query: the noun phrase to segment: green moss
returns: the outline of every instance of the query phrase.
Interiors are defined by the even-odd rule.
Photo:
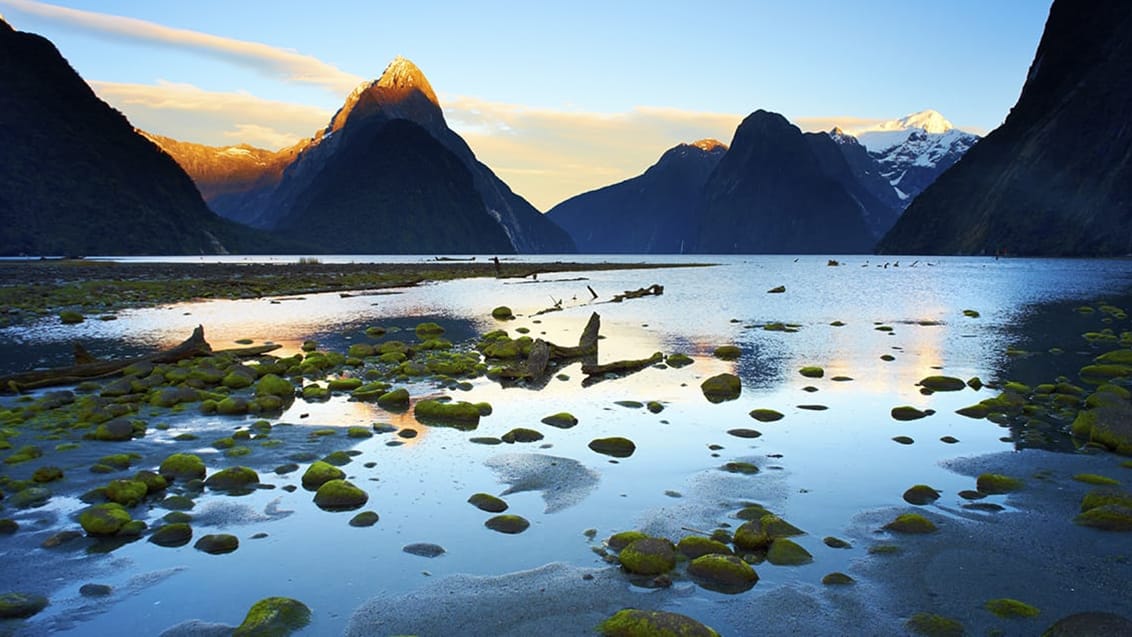
[[[922,515],[915,513],[907,513],[897,516],[895,519],[884,526],[885,529],[896,533],[913,534],[925,534],[934,532],[938,530],[935,524]]]
[[[891,409],[891,417],[896,420],[901,421],[907,421],[919,419],[926,417],[929,413],[912,406],[898,406]]]
[[[148,489],[145,483],[137,480],[114,480],[109,483],[106,488],[106,497],[112,502],[120,504],[124,506],[131,507],[141,502],[148,493]]]
[[[301,394],[303,399],[309,402],[327,401],[331,395],[329,388],[316,383],[312,383],[302,387]]]
[[[371,428],[362,426],[350,426],[347,430],[347,437],[355,439],[371,438],[374,434]]]
[[[986,494],[1000,494],[1012,492],[1021,489],[1025,484],[1019,479],[999,474],[985,473],[977,476],[976,487],[979,492]]]
[[[242,623],[233,631],[233,637],[285,637],[305,627],[310,623],[311,611],[306,605],[292,598],[278,597],[270,597],[258,601],[250,608]]]
[[[408,408],[410,400],[410,395],[407,389],[403,388],[398,388],[382,394],[377,398],[378,405],[384,409],[392,411],[402,411]]]
[[[938,376],[930,376],[923,379],[919,382],[919,385],[932,391],[946,392],[947,391],[959,391],[966,388],[966,383],[961,379],[953,377],[936,375]]]
[[[606,544],[612,549],[619,552],[635,540],[648,538],[649,536],[641,532],[635,531],[625,531],[614,534],[606,540]]]
[[[363,382],[360,378],[352,377],[345,378],[337,378],[328,381],[328,387],[330,391],[338,391],[343,392],[352,391],[362,386]]]
[[[713,591],[731,594],[743,592],[752,588],[759,579],[757,574],[751,566],[738,557],[731,555],[707,554],[693,559],[687,569],[688,575],[702,587]]]
[[[724,373],[708,378],[701,383],[701,389],[705,397],[709,402],[716,403],[737,399],[741,394],[742,387],[739,377],[729,373]]]
[[[772,409],[758,408],[749,412],[750,417],[760,422],[773,422],[781,419],[785,416],[781,413]]]
[[[477,429],[480,417],[480,410],[478,405],[461,401],[457,402],[442,402],[428,399],[417,402],[414,408],[414,415],[418,421],[432,425],[449,426],[465,431]]]
[[[733,361],[738,359],[742,354],[742,350],[740,347],[733,345],[724,345],[716,348],[713,352],[713,354],[716,358],[727,361]]]
[[[324,484],[332,480],[340,480],[345,478],[345,472],[331,464],[320,460],[311,464],[304,473],[301,480],[302,486],[309,490],[316,490]]]
[[[514,428],[500,437],[503,442],[511,444],[516,443],[526,443],[538,441],[544,438],[543,434],[535,430],[527,428]]]
[[[732,554],[731,550],[725,543],[699,536],[692,535],[682,538],[676,545],[677,550],[687,558],[692,559],[711,554],[726,555]]]
[[[366,492],[344,479],[335,479],[326,482],[319,487],[314,498],[314,503],[320,508],[327,511],[343,511],[356,509],[364,506],[368,499]]]
[[[687,616],[672,612],[629,609],[623,609],[601,623],[597,630],[605,637],[719,637],[718,633],[709,627]]]
[[[981,403],[958,409],[955,413],[971,418],[978,419],[986,418],[990,411],[986,405]]]
[[[932,503],[940,497],[939,491],[927,485],[919,484],[907,489],[902,496],[905,501],[911,504],[918,505],[924,505]]]
[[[499,306],[492,309],[491,316],[497,320],[513,320],[515,317],[511,309],[507,306]]]
[[[158,473],[167,479],[179,481],[186,481],[204,478],[206,471],[205,464],[198,455],[177,453],[169,456],[161,463]]]
[[[1074,520],[1077,524],[1107,531],[1132,532],[1132,507],[1115,504],[1102,504],[1088,509],[1077,516]]]
[[[851,548],[851,544],[849,542],[833,536],[827,536],[823,538],[823,543],[830,548],[839,549],[846,549]]]
[[[854,579],[848,575],[840,572],[833,572],[823,576],[821,581],[823,585],[830,586],[838,586],[851,585],[855,583]]]
[[[598,453],[618,458],[624,458],[629,457],[635,452],[636,446],[631,440],[623,437],[607,437],[592,440],[588,445],[590,449]]]
[[[353,527],[371,527],[379,521],[379,515],[373,511],[364,511],[353,516],[349,522],[349,525]]]
[[[347,352],[347,356],[354,358],[364,358],[372,356],[375,354],[375,349],[373,345],[366,343],[357,343],[349,345]]]
[[[743,524],[734,532],[733,542],[734,546],[741,551],[757,551],[766,549],[772,540],[763,529],[760,522],[756,521],[752,521]]]
[[[230,553],[238,549],[239,543],[237,536],[229,534],[211,534],[200,537],[194,545],[194,548],[203,552],[215,555]]]
[[[673,353],[666,357],[665,361],[668,366],[675,368],[681,368],[693,364],[694,360],[686,354],[680,353]]]
[[[63,478],[64,474],[63,470],[56,466],[44,466],[36,469],[32,476],[32,480],[37,483],[49,483]]]
[[[640,575],[659,575],[667,572],[675,568],[676,560],[675,548],[669,540],[647,537],[630,542],[617,556],[621,564],[628,572]]]
[[[214,490],[235,491],[242,491],[252,488],[260,482],[258,474],[250,468],[241,466],[227,468],[212,474],[205,482],[206,486]]]
[[[913,615],[905,624],[910,632],[928,637],[962,637],[965,633],[963,626],[959,621],[939,615],[921,612]]]
[[[511,514],[504,514],[495,516],[485,521],[484,525],[488,528],[495,531],[506,534],[517,534],[526,530],[530,525],[529,521],[520,516]]]
[[[12,619],[32,617],[48,606],[49,601],[46,597],[38,594],[17,592],[0,593],[0,619]]]
[[[824,375],[824,369],[819,366],[805,366],[798,370],[802,376],[809,378],[822,378]]]
[[[61,323],[66,324],[75,324],[82,323],[85,319],[84,315],[76,311],[69,310],[65,310],[60,312],[58,316]]]
[[[900,444],[906,445],[910,445],[914,443],[914,439],[910,437],[901,435],[902,436],[896,436],[891,439]]]
[[[985,608],[1000,618],[1027,618],[1039,616],[1040,612],[1038,608],[1015,599],[1007,598],[989,599],[984,605]]]
[[[186,511],[195,508],[195,502],[189,497],[182,495],[172,495],[165,498],[160,502],[160,506],[171,511]]]
[[[1132,366],[1132,349],[1120,349],[1107,352],[1098,356],[1094,359],[1096,363],[1103,364],[1111,364]]]
[[[1074,480],[1088,484],[1098,486],[1120,486],[1120,481],[1108,477],[1095,474],[1083,473],[1072,476]]]
[[[541,419],[542,423],[562,429],[568,429],[578,424],[578,418],[567,412],[560,412]]]
[[[508,506],[506,502],[498,497],[484,493],[476,493],[469,497],[467,501],[474,506],[486,512],[497,513],[501,513],[507,510]]]
[[[774,538],[767,551],[767,561],[774,565],[781,566],[791,566],[807,564],[813,561],[812,555],[802,547],[795,542],[787,538]]]
[[[98,461],[98,463],[111,467],[118,470],[123,470],[129,468],[134,460],[139,457],[138,454],[124,454],[113,454],[101,457]]]
[[[1095,364],[1082,367],[1079,372],[1080,378],[1087,383],[1094,384],[1100,384],[1116,378],[1124,378],[1132,375],[1132,365],[1106,364]]]
[[[286,399],[292,399],[295,394],[295,387],[288,381],[275,374],[269,373],[260,378],[256,383],[255,394],[257,397],[268,396],[275,396]]]
[[[131,521],[131,517],[124,507],[115,503],[107,503],[93,506],[83,511],[80,515],[79,522],[85,532],[93,536],[105,536],[114,535],[127,523]]]
[[[802,530],[793,525],[774,514],[768,514],[760,518],[759,523],[763,532],[772,538],[795,536],[805,534]]]
[[[39,447],[32,445],[27,445],[20,448],[12,454],[5,458],[5,464],[18,464],[32,460],[40,457],[44,454]]]
[[[759,472],[759,468],[752,463],[739,461],[732,461],[724,464],[721,469],[730,473],[736,473],[750,475],[755,474]]]

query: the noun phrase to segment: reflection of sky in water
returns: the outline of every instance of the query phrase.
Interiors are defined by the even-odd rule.
[[[456,342],[493,329],[528,327],[532,336],[572,346],[591,311],[602,316],[600,362],[684,351],[697,361],[683,369],[654,369],[584,388],[578,364],[556,371],[568,375],[537,392],[477,380],[471,390],[448,392],[455,400],[489,401],[495,408],[474,433],[417,425],[411,417],[344,400],[295,405],[279,420],[307,427],[366,425],[381,421],[422,431],[402,447],[387,447],[391,433],[357,443],[362,454],[345,468],[382,518],[371,530],[348,527],[352,513],[324,513],[313,508],[309,492],[262,491],[235,501],[259,511],[276,498],[280,508],[297,512],[286,519],[224,529],[241,537],[241,548],[230,556],[210,556],[191,550],[159,550],[143,542],[119,550],[131,573],[184,565],[186,569],[74,632],[83,635],[109,629],[126,615],[148,634],[193,617],[236,624],[249,604],[266,595],[292,595],[316,609],[311,634],[338,633],[354,608],[371,595],[412,590],[429,574],[506,572],[560,560],[586,565],[596,562],[581,531],[597,527],[599,538],[638,525],[645,512],[680,502],[664,491],[687,492],[696,475],[734,459],[752,459],[764,472],[751,478],[752,492],[718,503],[721,522],[773,472],[787,485],[780,513],[810,534],[798,540],[817,557],[814,566],[795,570],[760,566],[760,588],[793,581],[816,585],[821,576],[864,556],[864,547],[838,552],[823,547],[820,537],[842,534],[854,515],[864,509],[899,504],[903,490],[920,482],[945,490],[939,505],[958,508],[957,491],[973,485],[937,466],[940,459],[1003,449],[1006,430],[952,413],[992,392],[921,395],[914,383],[933,373],[993,379],[1016,327],[1034,305],[1066,298],[1097,299],[1127,290],[1132,264],[1120,261],[941,259],[877,268],[878,257],[845,257],[843,267],[827,267],[822,257],[713,258],[727,265],[708,268],[545,275],[536,282],[473,280],[424,285],[395,294],[342,298],[335,293],[288,300],[219,301],[121,313],[119,321],[1,331],[0,348],[101,339],[107,353],[125,342],[135,350],[173,345],[200,323],[218,350],[241,338],[282,343],[286,355],[308,338],[343,351],[368,325],[399,326],[404,331],[386,337],[415,341],[411,328],[421,319],[443,322]],[[533,527],[516,537],[483,529],[487,516],[464,502],[475,491],[498,493],[505,488],[482,462],[498,453],[539,452],[576,459],[603,475],[597,490],[578,506],[548,515],[537,491],[507,496],[512,512],[528,517]],[[735,370],[745,381],[740,400],[708,405],[698,388],[704,377]],[[586,448],[592,438],[618,435],[634,439],[639,450],[616,464]],[[538,428],[546,437],[537,444],[488,446],[467,443],[468,436],[501,436],[514,427]],[[589,284],[603,297],[656,283],[666,286],[664,295],[613,303],[590,303]],[[405,554],[399,548],[411,542],[439,542],[449,553],[432,561]],[[904,403],[939,412],[918,422],[894,422],[888,410]],[[167,435],[189,428],[233,429],[237,421],[191,416]],[[566,409],[581,421],[568,431],[539,424],[540,418]],[[745,355],[735,363],[714,360],[710,351],[722,344],[739,344]],[[618,400],[661,401],[667,406],[661,414],[615,405]],[[746,414],[758,406],[784,412],[782,421],[760,424]],[[506,304],[520,317],[504,324],[490,318],[491,308]],[[797,323],[798,333],[769,332],[757,327],[768,322]],[[748,441],[725,433],[736,427],[759,429],[763,437]],[[825,367],[825,378],[811,380],[797,374],[805,364]],[[279,478],[266,469],[264,479],[279,486],[297,482],[298,474]],[[415,398],[436,391],[426,384],[409,385]],[[564,311],[531,316],[561,300]],[[805,404],[825,404],[827,412],[798,409]],[[916,442],[906,447],[890,440],[900,434]],[[962,316],[967,307],[982,313],[978,320]],[[945,434],[961,440],[953,446],[939,441]],[[788,287],[785,294],[765,293],[779,284]],[[270,534],[263,540],[246,539],[259,530]]]

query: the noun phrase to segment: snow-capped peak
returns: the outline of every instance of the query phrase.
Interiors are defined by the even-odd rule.
[[[895,120],[891,120],[878,125],[874,130],[906,130],[912,128],[919,128],[929,133],[938,134],[944,133],[954,128],[951,122],[946,119],[938,112],[930,108]]]
[[[946,119],[937,111],[928,109],[896,119],[883,122],[854,131],[858,141],[870,151],[874,153],[905,144],[914,136],[926,134],[936,137],[941,135],[970,136],[955,129],[951,122]]]
[[[700,149],[706,152],[711,152],[719,149],[725,151],[727,150],[727,146],[718,140],[711,138],[706,138],[695,141],[690,145]]]

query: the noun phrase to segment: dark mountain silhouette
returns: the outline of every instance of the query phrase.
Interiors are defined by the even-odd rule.
[[[679,253],[691,248],[696,238],[695,213],[701,202],[703,185],[726,151],[726,145],[711,139],[688,144],[681,144],[666,151],[656,163],[639,176],[596,190],[575,196],[553,207],[546,215],[568,232],[582,253]]]
[[[1127,121],[1132,105],[1132,3],[1122,2],[1080,4],[1055,0],[1018,102],[1000,127],[990,133],[926,190],[912,204],[878,246],[878,252],[905,254],[988,254],[1000,251],[1021,255],[1078,256],[1122,255],[1132,252],[1132,128]]]
[[[285,244],[216,216],[208,209],[190,178],[170,157],[135,131],[126,118],[98,98],[49,41],[35,34],[19,32],[0,19],[0,254],[64,255],[179,254],[268,251],[279,251]]]
[[[856,253],[870,250],[874,242],[864,223],[860,206],[839,182],[828,175],[801,131],[780,115],[759,109],[747,117],[738,128],[729,149],[705,184],[696,251],[706,253]]]
[[[895,190],[884,177],[876,160],[871,157],[866,149],[851,136],[842,134],[837,128],[829,133],[805,133],[804,136],[818,160],[823,172],[836,181],[852,196],[860,208],[862,217],[868,230],[874,241],[883,236],[893,225],[903,209]]]

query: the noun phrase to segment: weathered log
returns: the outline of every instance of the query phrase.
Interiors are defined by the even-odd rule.
[[[577,346],[559,346],[537,338],[532,345],[526,361],[502,370],[501,377],[507,380],[520,380],[524,379],[539,380],[546,376],[550,360],[561,361],[592,357],[596,359],[598,339],[600,327],[600,316],[596,313],[592,313],[581,335]]]
[[[592,313],[581,335],[577,346],[560,346],[549,342],[551,359],[566,359],[579,358],[597,354],[600,326],[600,316],[596,313]]]
[[[658,284],[654,284],[646,288],[640,288],[636,290],[626,291],[621,294],[616,295],[609,301],[615,303],[619,303],[627,299],[631,299],[640,298],[646,296],[658,296],[663,294],[664,288]]]
[[[67,367],[29,371],[0,377],[0,390],[17,393],[24,390],[79,383],[85,381],[115,375],[131,365],[142,362],[161,363],[172,363],[184,359],[214,354],[211,347],[205,339],[202,326],[198,326],[187,340],[168,350],[138,357],[106,361],[96,360]],[[76,359],[87,357],[94,359],[84,349],[76,351]]]
[[[625,374],[636,372],[661,362],[665,359],[661,352],[657,352],[646,359],[623,360],[604,364],[582,365],[582,372],[588,376],[594,376],[603,375],[608,373]]]

